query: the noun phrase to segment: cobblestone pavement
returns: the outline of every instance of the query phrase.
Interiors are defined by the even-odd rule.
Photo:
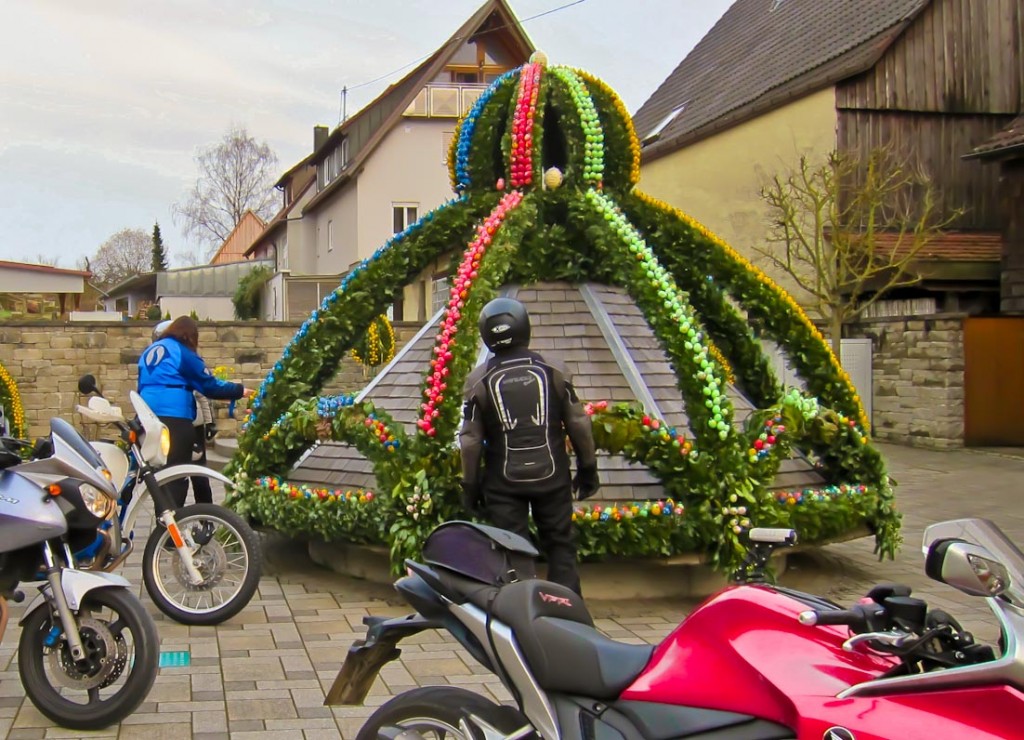
[[[241,614],[219,627],[184,627],[161,615],[144,595],[144,602],[157,619],[162,651],[190,650],[191,667],[162,669],[153,690],[138,711],[119,726],[90,734],[53,727],[25,698],[14,659],[18,634],[16,611],[0,648],[0,736],[11,738],[102,737],[162,739],[265,738],[353,738],[366,716],[392,695],[416,685],[452,683],[503,700],[508,698],[502,686],[446,636],[427,632],[403,643],[403,658],[384,669],[364,707],[324,708],[322,699],[351,643],[361,635],[363,615],[400,615],[408,612],[389,588],[336,575],[310,563],[302,546],[276,539],[266,539],[268,566],[256,598]],[[935,452],[885,445],[892,474],[899,480],[898,497],[905,516],[905,547],[896,562],[878,563],[869,539],[845,543],[793,559],[786,581],[845,602],[862,594],[869,584],[883,580],[906,582],[933,604],[949,610],[984,639],[994,638],[994,624],[983,603],[926,579],[922,572],[921,535],[928,522],[965,516],[985,516],[996,520],[1015,541],[1024,542],[1024,508],[1019,504],[1024,457],[1011,451],[973,451]],[[658,642],[675,626],[693,604],[681,601],[591,603],[598,627],[614,638],[634,642]],[[141,553],[135,553],[123,573],[143,592],[140,570]]]

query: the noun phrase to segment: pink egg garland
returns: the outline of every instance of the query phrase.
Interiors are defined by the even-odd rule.
[[[541,64],[528,64],[523,66],[520,76],[520,81],[511,134],[510,181],[512,187],[521,187],[531,185],[533,177],[533,136],[542,69]]]
[[[435,343],[433,352],[435,356],[431,361],[423,394],[427,400],[421,404],[422,415],[416,424],[420,432],[430,437],[435,437],[437,432],[434,422],[440,415],[440,407],[444,400],[447,389],[446,379],[450,372],[449,364],[453,356],[452,349],[455,345],[459,321],[473,282],[477,277],[481,261],[495,234],[510,211],[519,205],[524,195],[520,191],[512,191],[504,195],[492,212],[477,228],[477,237],[467,246],[450,292],[448,307]]]

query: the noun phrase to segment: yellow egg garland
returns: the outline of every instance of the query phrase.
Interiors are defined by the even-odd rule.
[[[24,438],[27,433],[23,406],[16,382],[4,366],[0,363],[0,402],[10,426],[9,435],[18,438]]]
[[[371,323],[362,341],[357,344],[351,351],[352,358],[367,367],[374,368],[388,363],[395,357],[396,343],[393,327],[386,315],[381,315]]]

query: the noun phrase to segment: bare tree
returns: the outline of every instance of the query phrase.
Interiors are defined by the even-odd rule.
[[[273,186],[277,178],[277,157],[266,142],[259,143],[242,127],[232,127],[217,144],[200,150],[195,159],[200,175],[184,202],[174,205],[175,220],[183,225],[185,235],[203,243],[208,254],[225,240],[247,211],[251,210],[265,220],[273,216],[277,204]]]
[[[922,278],[912,267],[924,248],[937,238],[963,211],[946,211],[928,174],[908,161],[897,159],[887,147],[874,150],[863,163],[833,151],[825,163],[815,166],[803,155],[796,169],[773,176],[760,193],[767,204],[771,226],[766,246],[754,248],[768,263],[792,278],[803,292],[812,309],[827,323],[832,349],[839,358],[843,327],[891,290],[915,284]]]
[[[140,229],[132,229],[126,228],[114,234],[103,243],[88,263],[93,275],[93,281],[100,287],[111,287],[131,277],[149,271],[152,260],[152,240],[150,234]]]
[[[58,267],[60,260],[60,255],[54,256],[47,255],[42,253],[38,253],[34,263],[52,267]]]

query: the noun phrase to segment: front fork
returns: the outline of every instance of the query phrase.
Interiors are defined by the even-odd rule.
[[[46,542],[44,546],[44,559],[46,567],[46,579],[49,585],[53,605],[63,628],[64,634],[70,648],[72,658],[76,661],[85,659],[85,650],[81,638],[77,622],[67,600],[61,580],[62,567],[57,558],[50,543]]]
[[[141,469],[140,474],[153,500],[158,520],[166,529],[178,553],[187,576],[191,584],[197,586],[203,583],[204,577],[196,566],[192,554],[192,549],[185,540],[176,522],[174,513],[175,507],[169,493],[162,488],[156,480],[153,468],[147,465]]]

